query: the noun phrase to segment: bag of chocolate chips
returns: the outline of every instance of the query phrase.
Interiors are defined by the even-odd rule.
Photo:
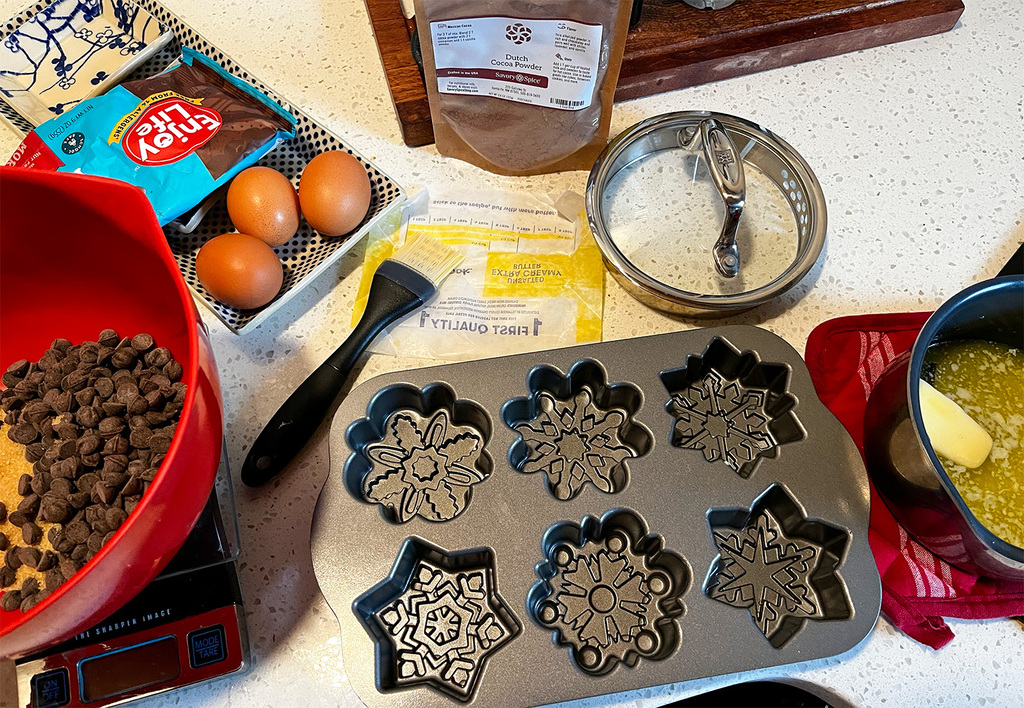
[[[6,164],[19,167],[83,173],[119,179],[143,188],[162,225],[200,203],[205,197],[295,133],[295,117],[252,86],[236,78],[206,56],[184,47],[181,62],[154,77],[122,84],[102,96],[83,101],[72,110],[37,127],[25,139]]]
[[[612,107],[633,0],[415,0],[417,24],[435,140],[439,154],[456,157],[498,174],[523,175],[590,168],[607,142]]]

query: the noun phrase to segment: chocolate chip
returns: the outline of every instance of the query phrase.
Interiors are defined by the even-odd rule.
[[[9,513],[8,522],[12,525],[19,528],[26,523],[34,519],[34,514],[30,519],[29,515],[19,510],[17,510]]]
[[[23,541],[27,544],[34,545],[38,544],[43,535],[41,528],[36,524],[32,522],[26,522],[21,528]]]
[[[101,331],[97,339],[98,343],[104,346],[111,347],[116,346],[121,339],[118,333],[114,330],[109,328]]]
[[[88,538],[91,532],[89,526],[83,521],[74,521],[67,525],[64,530],[65,537],[76,545],[84,543]]]
[[[107,416],[121,416],[126,412],[127,408],[124,404],[111,399],[111,400],[104,402],[101,407],[106,417]]]
[[[40,503],[40,496],[32,492],[31,492],[22,498],[18,506],[17,511],[25,514],[31,520],[33,520],[39,511]]]
[[[166,453],[171,445],[172,436],[163,431],[161,431],[156,433],[151,437],[149,447],[153,452],[160,453]]]
[[[113,501],[117,494],[117,490],[103,481],[99,481],[94,484],[91,490],[91,498],[94,502],[99,503],[109,504]]]
[[[7,512],[6,505],[0,500],[0,524],[4,523],[7,519]]]
[[[107,524],[111,530],[117,530],[124,522],[127,519],[128,515],[124,510],[116,507],[113,507],[105,511],[105,519]]]
[[[78,439],[61,440],[57,448],[57,455],[58,459],[67,459],[73,457],[78,451]]]
[[[144,414],[144,417],[151,426],[160,426],[167,422],[168,418],[167,414],[157,411],[149,411]]]
[[[18,560],[24,565],[30,568],[36,568],[41,557],[41,553],[38,549],[26,546],[22,546],[17,549]]]
[[[124,510],[127,514],[131,514],[132,512],[141,500],[141,492],[140,494],[128,496],[127,494],[123,499]]]
[[[90,454],[96,451],[99,447],[101,443],[101,439],[93,432],[88,432],[76,441],[77,450],[79,454],[84,455]]]
[[[8,366],[5,372],[22,379],[28,372],[29,368],[29,362],[25,359],[19,359]]]
[[[147,427],[140,427],[131,431],[129,438],[129,442],[136,448],[147,448],[150,446],[153,436],[153,432]]]
[[[120,490],[129,478],[126,474],[118,472],[101,472],[102,481],[114,488],[116,492]]]
[[[130,448],[129,440],[122,436],[117,436],[109,439],[105,444],[103,450],[103,455],[109,455],[124,454],[128,452]]]
[[[45,572],[50,570],[56,566],[57,562],[57,556],[52,550],[46,550],[41,553],[40,558],[36,566],[36,570],[40,572]]]
[[[17,570],[8,565],[4,565],[0,570],[0,587],[8,587],[14,584],[17,578]]]
[[[43,501],[41,508],[41,514],[43,519],[48,522],[57,524],[65,522],[71,516],[71,504],[65,499],[47,497]]]
[[[136,416],[142,415],[149,410],[150,406],[145,396],[138,395],[127,406],[127,412],[129,415]]]
[[[107,377],[100,377],[93,384],[93,386],[100,397],[106,399],[113,395],[116,389],[112,380]]]
[[[110,438],[110,437],[118,435],[125,427],[124,422],[121,418],[112,416],[103,419],[99,422],[98,427],[99,433],[104,437]]]
[[[65,582],[65,578],[58,568],[52,568],[44,574],[44,582],[47,591],[52,592],[61,586]]]
[[[87,543],[88,550],[95,554],[99,552],[103,545],[104,541],[104,534],[98,532],[94,532],[89,537]]]
[[[21,423],[11,427],[7,433],[10,440],[23,445],[27,445],[36,441],[40,434],[33,425],[29,423]]]
[[[31,493],[31,483],[32,477],[28,474],[23,474],[18,478],[17,489],[18,494],[24,497],[25,496]]]
[[[128,457],[122,454],[113,454],[105,457],[103,463],[102,472],[105,473],[112,472],[121,473],[125,471],[129,463]]]
[[[44,495],[49,491],[51,484],[51,476],[48,472],[40,471],[32,475],[30,487],[32,492],[40,496]]]
[[[6,551],[4,557],[4,565],[16,571],[21,567],[22,563],[19,554],[20,547],[16,545],[11,545]]]
[[[97,394],[96,388],[89,386],[75,393],[75,400],[79,406],[86,406],[90,405]]]
[[[143,352],[147,351],[153,347],[155,343],[154,339],[150,334],[144,333],[140,333],[131,339],[131,345],[136,351]]]
[[[78,427],[69,421],[67,422],[59,422],[54,428],[61,440],[76,440],[79,436],[79,431]]]
[[[48,404],[41,400],[37,400],[26,404],[21,410],[21,420],[25,422],[34,424],[40,422],[54,412]]]
[[[49,496],[59,498],[65,498],[77,489],[70,479],[64,478],[55,478],[51,480]]]
[[[116,401],[127,405],[139,396],[139,389],[137,383],[133,380],[129,378],[125,378],[116,383],[116,392],[114,397]]]
[[[23,614],[29,612],[39,601],[39,593],[27,596],[24,596],[20,605],[20,610]]]
[[[20,590],[6,590],[0,598],[0,609],[8,612],[12,612],[19,609],[22,599]],[[3,583],[4,587],[14,583]]]
[[[100,453],[96,452],[88,455],[82,455],[82,464],[89,467],[96,467],[100,465],[102,460]]]
[[[113,365],[119,369],[130,369],[134,367],[137,361],[137,352],[129,346],[124,348],[119,349],[113,353],[110,360]]]
[[[62,575],[67,579],[69,579],[80,569],[81,565],[73,560],[69,557],[61,558],[59,562],[59,568]]]
[[[94,472],[88,472],[79,476],[76,481],[76,485],[80,490],[85,491],[90,490],[95,483],[100,480],[99,474]]]
[[[182,364],[175,360],[173,360],[164,365],[163,370],[164,375],[172,382],[178,382],[182,377],[184,372]]]
[[[101,422],[101,412],[95,407],[91,405],[87,405],[80,408],[75,414],[75,420],[81,425],[87,428],[95,428]]]
[[[35,442],[27,446],[25,450],[25,457],[26,461],[33,463],[39,460],[45,452],[46,447],[40,442]]]
[[[82,491],[67,495],[68,501],[74,509],[78,509],[80,510],[84,508],[89,504],[90,498],[90,492]]]
[[[83,543],[76,545],[70,554],[71,559],[80,563],[84,563],[89,558],[89,550],[86,544],[83,541]]]
[[[6,551],[9,543],[7,537],[4,533],[0,533],[0,551]]]
[[[72,394],[82,390],[88,385],[88,375],[83,371],[76,369],[63,378],[61,382],[61,387],[67,392]]]

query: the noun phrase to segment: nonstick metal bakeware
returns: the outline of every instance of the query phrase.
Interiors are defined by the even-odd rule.
[[[818,400],[800,355],[779,337],[758,328],[734,326],[675,333],[387,374],[358,385],[340,406],[331,433],[331,473],[318,501],[311,537],[316,578],[341,624],[344,670],[368,706],[533,706],[827,657],[851,649],[868,634],[880,610],[880,582],[867,540],[869,502],[867,477],[860,455],[846,431]]]

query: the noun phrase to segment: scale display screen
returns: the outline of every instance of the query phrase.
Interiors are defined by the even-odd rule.
[[[171,635],[142,644],[82,661],[79,665],[82,698],[86,703],[176,679],[181,672],[177,639]]]

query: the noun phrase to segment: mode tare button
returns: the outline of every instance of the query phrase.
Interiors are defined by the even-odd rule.
[[[227,652],[224,627],[220,625],[194,631],[187,636],[190,661],[193,668],[201,667],[219,662],[227,658]]]
[[[31,682],[32,704],[33,708],[57,708],[67,705],[70,701],[69,675],[66,668],[61,668],[32,676]]]

